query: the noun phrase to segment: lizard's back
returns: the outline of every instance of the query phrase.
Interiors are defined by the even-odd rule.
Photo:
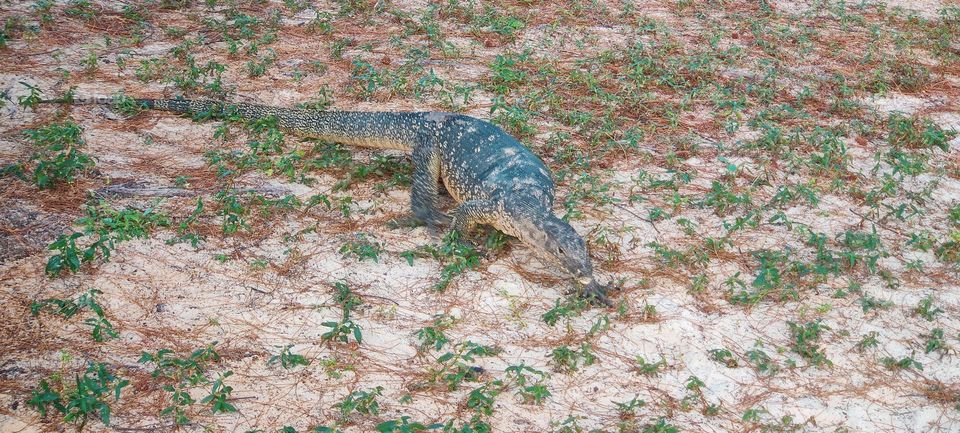
[[[502,198],[521,188],[540,193],[545,205],[549,208],[553,200],[554,185],[547,168],[538,157],[531,152],[521,143],[492,123],[468,116],[443,113],[423,113],[425,121],[437,124],[436,131],[441,158],[441,176],[447,189],[458,202]]]

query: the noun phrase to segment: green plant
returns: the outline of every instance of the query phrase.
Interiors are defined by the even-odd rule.
[[[112,108],[118,113],[124,116],[131,117],[135,116],[141,112],[146,107],[144,103],[140,102],[133,98],[125,95],[125,93],[121,91],[121,92],[114,94],[112,98]]]
[[[37,129],[24,131],[25,135],[32,141],[35,149],[28,162],[18,164],[16,169],[4,168],[5,172],[21,173],[25,169],[32,165],[30,180],[41,189],[50,189],[62,183],[71,183],[77,177],[88,172],[94,167],[95,163],[92,157],[80,151],[84,144],[82,136],[82,128],[70,121],[61,123],[56,123]]]
[[[345,258],[352,256],[356,257],[358,261],[362,261],[366,259],[371,259],[375,262],[378,262],[379,256],[383,251],[383,244],[372,239],[372,235],[365,233],[356,233],[353,237],[343,244],[339,251]]]
[[[937,315],[943,312],[941,308],[933,306],[933,297],[929,295],[922,299],[914,309],[913,313],[929,321],[934,321]]]
[[[351,335],[358,344],[362,343],[362,327],[347,316],[342,318],[337,322],[331,321],[323,322],[321,325],[331,329],[320,336],[322,341],[338,341],[342,343],[348,343]]]
[[[204,238],[195,228],[199,221],[204,211],[204,203],[202,197],[198,197],[195,208],[187,217],[182,219],[176,226],[176,231],[178,236],[170,238],[166,242],[169,246],[179,242],[189,241],[194,248],[197,248],[199,244]]]
[[[878,339],[879,333],[875,331],[872,331],[867,334],[863,336],[861,340],[855,345],[858,351],[862,352],[869,348],[877,347],[879,343]]]
[[[636,356],[636,366],[632,368],[636,373],[647,376],[658,376],[662,369],[668,366],[664,358],[656,362],[649,362],[645,360],[643,356]]]
[[[37,316],[42,311],[68,319],[85,310],[91,310],[96,317],[87,318],[84,323],[92,327],[91,334],[95,341],[102,342],[109,338],[117,338],[119,335],[107,318],[101,305],[96,301],[96,297],[103,292],[96,289],[91,289],[74,299],[63,300],[54,298],[31,302],[30,309],[33,316]]]
[[[933,328],[925,344],[925,353],[928,354],[935,351],[946,353],[948,349],[946,341],[944,337],[944,332],[942,328]]]
[[[290,344],[281,348],[280,354],[272,356],[268,361],[266,365],[272,365],[279,361],[281,366],[285,369],[293,368],[299,365],[306,366],[311,362],[302,355],[292,353],[291,348],[294,345]]]
[[[617,410],[620,414],[621,419],[635,416],[636,410],[645,406],[646,406],[646,402],[638,397],[640,396],[636,394],[630,401],[622,402],[613,402],[617,406]]]
[[[805,359],[815,366],[832,366],[832,362],[827,358],[825,353],[818,343],[821,338],[822,333],[830,329],[828,326],[824,325],[819,320],[801,325],[793,322],[787,322],[792,340],[791,349]]]
[[[97,71],[100,61],[95,50],[91,48],[86,55],[80,61],[80,65],[84,67],[84,72],[89,75],[93,75]]]
[[[189,390],[199,385],[211,384],[207,375],[212,364],[220,361],[221,357],[215,350],[216,342],[195,350],[187,358],[175,358],[171,356],[173,352],[167,349],[161,349],[153,354],[143,351],[138,363],[152,363],[156,366],[151,374],[152,378],[161,378],[164,383],[161,388],[165,391],[171,393],[170,404],[161,410],[160,415],[172,415],[176,425],[183,425],[190,422],[187,413],[188,408],[196,402]],[[211,398],[204,402],[213,402],[231,391],[225,391],[222,384],[222,380],[226,375],[221,377],[220,385],[212,389],[216,394],[211,393]],[[216,408],[227,410],[225,396],[222,401],[216,401]]]
[[[495,355],[500,352],[496,347],[481,345],[470,341],[454,344],[451,350],[436,358],[439,368],[430,368],[428,383],[445,383],[446,390],[457,390],[464,381],[476,381],[483,369],[467,364],[475,362],[477,358]]]
[[[76,16],[86,20],[96,17],[98,13],[95,10],[90,0],[72,0],[68,3],[68,7],[64,11],[65,14],[69,16]]]
[[[588,304],[585,300],[578,298],[572,298],[562,301],[558,298],[555,302],[555,306],[543,314],[540,318],[549,325],[553,326],[562,318],[569,320],[582,314],[587,308]]]
[[[297,104],[297,108],[311,109],[321,111],[327,110],[333,105],[334,101],[333,93],[329,86],[324,85],[317,94],[317,98],[301,103]]]
[[[667,422],[666,419],[661,417],[657,419],[655,423],[648,424],[642,429],[641,433],[678,433],[680,430],[675,426]]]
[[[917,117],[907,117],[900,113],[894,112],[889,115],[887,125],[889,130],[888,141],[892,146],[897,147],[920,149],[928,149],[937,148],[944,152],[949,151],[949,141],[957,135],[957,131],[946,131],[928,119],[921,119]]]
[[[566,345],[558,347],[549,354],[556,370],[569,373],[577,371],[580,367],[592,365],[596,361],[596,357],[593,353],[593,348],[591,344],[587,343],[582,343],[579,349],[572,349]]]
[[[221,226],[224,234],[230,234],[235,233],[241,229],[249,229],[249,225],[246,220],[249,210],[241,201],[240,197],[231,191],[224,190],[217,193],[214,197],[220,206],[217,212],[217,214],[223,217]]]
[[[955,227],[960,227],[960,204],[956,204],[949,208],[947,216],[950,223]]]
[[[884,309],[888,309],[893,306],[893,302],[878,299],[872,296],[864,296],[860,298],[860,302],[863,312],[866,313],[871,310],[877,308]]]
[[[354,90],[362,99],[368,99],[376,92],[379,87],[383,86],[390,77],[385,77],[386,72],[382,70],[377,70],[371,63],[358,58],[352,60],[353,68],[351,76],[354,81]]]
[[[143,210],[129,208],[121,210],[114,209],[105,203],[86,206],[86,216],[77,220],[77,224],[82,225],[81,231],[59,236],[47,249],[59,251],[49,258],[45,270],[49,276],[58,276],[65,270],[73,273],[77,272],[82,264],[94,261],[99,255],[107,262],[119,243],[136,238],[146,238],[154,228],[169,226],[169,220],[167,216],[150,208]],[[78,247],[78,241],[90,241],[86,247]]]
[[[579,421],[584,417],[573,416],[575,415],[570,415],[562,421],[552,421],[549,426],[553,427],[548,433],[577,433],[585,431],[581,425],[580,427]]]
[[[73,383],[63,380],[43,379],[31,393],[31,397],[26,404],[37,410],[42,416],[46,416],[49,406],[62,414],[64,422],[76,424],[78,430],[82,430],[90,418],[99,418],[105,426],[110,424],[111,409],[108,397],[113,396],[115,401],[119,400],[122,389],[129,385],[129,381],[118,377],[111,371],[112,367],[104,363],[90,363],[83,375],[75,374]]]
[[[951,235],[954,240],[950,240],[942,243],[935,251],[935,256],[944,263],[956,264],[960,264],[960,231],[954,231]]]
[[[776,362],[765,352],[758,347],[747,352],[746,353],[747,358],[758,372],[772,376],[778,372],[780,368]]]
[[[249,78],[254,78],[259,77],[265,74],[267,69],[276,59],[276,55],[271,48],[266,55],[261,56],[256,60],[250,60],[245,63],[245,67]]]
[[[434,290],[441,291],[445,290],[456,276],[479,266],[480,256],[479,252],[470,244],[461,240],[461,234],[455,231],[449,231],[443,238],[439,246],[427,245],[403,252],[401,256],[405,257],[412,266],[413,257],[431,257],[444,263],[441,272],[441,278],[434,286]]]
[[[344,400],[332,406],[340,411],[340,417],[341,421],[346,421],[349,416],[354,412],[365,415],[379,415],[380,407],[377,398],[382,396],[383,387],[378,386],[367,391],[355,391],[347,395]]]
[[[53,16],[51,12],[54,2],[53,0],[38,0],[31,5],[31,9],[36,13],[41,23],[49,23],[53,21]]]
[[[334,297],[334,302],[340,305],[342,313],[339,321],[328,321],[320,324],[331,329],[320,336],[323,341],[338,341],[342,343],[348,343],[351,335],[358,345],[362,342],[362,328],[351,319],[350,314],[353,309],[363,302],[358,296],[354,295],[347,285],[341,282],[336,282],[334,286],[336,293]]]
[[[233,389],[231,386],[224,384],[224,380],[233,374],[231,370],[219,374],[217,379],[213,382],[209,395],[201,399],[201,403],[210,404],[212,413],[228,413],[237,411],[236,407],[227,401],[229,399]]]
[[[467,395],[466,402],[466,406],[474,410],[479,415],[489,416],[493,413],[496,397],[502,392],[505,387],[502,381],[498,380],[494,380],[478,387],[473,390]]]
[[[381,423],[376,426],[377,431],[381,433],[412,433],[430,430],[435,430],[443,427],[443,424],[433,424],[427,425],[417,422],[410,422],[410,416],[401,416],[400,420],[389,420]]]
[[[546,388],[546,382],[549,378],[549,374],[526,365],[523,363],[515,365],[511,365],[504,370],[507,382],[512,382],[518,389],[516,394],[520,396],[525,403],[532,403],[538,405],[553,394]]]
[[[27,88],[29,92],[27,95],[18,97],[18,104],[23,107],[33,109],[40,103],[41,99],[42,92],[38,87],[22,81],[19,83]]]
[[[433,325],[422,328],[416,332],[416,336],[420,342],[419,351],[431,347],[435,350],[439,350],[449,342],[449,340],[443,331],[452,326],[455,320],[452,316],[441,315],[433,320]]]
[[[922,371],[923,369],[923,365],[911,357],[905,357],[899,360],[892,357],[884,357],[881,361],[882,363],[887,369],[896,371],[903,370],[916,369]]]
[[[739,367],[739,362],[734,356],[732,352],[726,349],[712,349],[708,351],[711,359],[728,367],[729,368],[735,368]]]

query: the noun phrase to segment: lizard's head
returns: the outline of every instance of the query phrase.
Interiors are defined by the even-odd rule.
[[[572,275],[582,284],[588,284],[593,281],[593,270],[591,260],[584,241],[569,223],[548,212],[547,215],[527,220],[526,241],[542,254],[558,261],[563,268]]]

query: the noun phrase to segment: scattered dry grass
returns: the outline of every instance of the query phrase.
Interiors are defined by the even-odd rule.
[[[7,169],[0,191],[0,409],[0,431],[46,431],[71,429],[52,406],[44,418],[29,404],[44,379],[64,397],[90,363],[104,363],[128,384],[112,407],[108,428],[92,412],[87,430],[304,431],[324,425],[346,431],[373,431],[392,419],[441,424],[456,420],[446,431],[550,431],[857,431],[955,431],[960,428],[960,369],[956,349],[960,332],[960,139],[960,11],[956,2],[651,2],[297,1],[279,2],[66,2],[10,2],[0,5],[0,89],[4,95],[0,128],[0,167],[23,162],[22,177]],[[241,124],[187,119],[147,112],[125,117],[101,107],[25,107],[29,91],[24,82],[52,97],[74,88],[79,95],[214,98],[288,106],[304,103],[344,110],[445,110],[490,119],[523,140],[549,164],[559,184],[558,207],[588,239],[600,276],[622,284],[614,309],[588,308],[565,296],[567,277],[534,259],[526,245],[479,238],[484,254],[477,268],[455,275],[445,292],[432,290],[452,258],[422,258],[410,252],[442,241],[424,229],[388,228],[407,209],[409,164],[376,151],[342,148],[285,135],[279,150],[263,150],[264,137]],[[146,224],[147,236],[118,241],[108,262],[99,257],[55,278],[43,272],[56,237],[89,227],[79,219],[100,201],[112,209],[157,210],[170,224]],[[39,147],[22,133],[68,119],[84,128],[82,151],[96,158],[96,166],[73,181],[42,190],[30,178]],[[180,427],[166,409],[179,379],[160,375],[140,355],[166,349],[182,359],[213,343],[219,359],[203,363],[203,380],[185,388],[196,402],[181,406],[188,423]],[[49,312],[31,315],[33,301],[74,299],[91,288],[118,337],[95,341],[85,320],[98,318],[89,308],[68,319]],[[227,403],[237,412],[212,413],[208,397],[213,381],[229,370]],[[457,364],[440,356],[470,342],[497,349]],[[344,343],[324,338],[330,321],[360,325],[362,341],[346,330]],[[381,386],[377,409],[341,409]],[[284,368],[272,360],[287,348],[311,363]],[[438,350],[421,345],[428,330],[440,330],[448,341]],[[343,281],[362,302],[347,308],[336,283]],[[124,226],[83,236],[82,247],[99,233],[120,238],[133,228]],[[518,386],[513,367],[522,364],[549,375],[526,371],[527,383]],[[901,112],[916,128],[901,129],[890,113]],[[824,325],[820,333],[791,333],[790,322],[809,329]]]

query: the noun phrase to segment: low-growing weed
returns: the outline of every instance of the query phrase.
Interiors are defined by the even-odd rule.
[[[237,411],[236,407],[227,401],[229,399],[233,389],[231,386],[224,384],[224,380],[232,375],[233,371],[227,371],[218,374],[218,378],[212,384],[210,393],[201,400],[201,403],[209,404],[213,413],[228,413]]]
[[[356,233],[353,237],[343,244],[339,251],[344,258],[355,257],[358,261],[362,261],[369,258],[375,262],[379,262],[379,256],[383,251],[383,244],[373,239],[372,235],[365,233]]]
[[[922,149],[926,150],[937,148],[944,152],[949,151],[949,141],[957,135],[957,131],[946,131],[928,119],[921,119],[917,117],[908,117],[900,113],[894,112],[889,115],[887,123],[889,131],[888,142],[896,148]]]
[[[347,395],[344,400],[332,406],[340,411],[340,422],[345,422],[351,414],[355,412],[364,415],[379,415],[380,411],[380,407],[377,398],[382,396],[383,387],[378,386],[367,391],[355,391]]]
[[[735,368],[739,367],[739,361],[733,354],[730,350],[724,349],[712,349],[708,352],[711,359],[728,367],[729,368]]]
[[[881,361],[884,366],[888,369],[894,371],[915,369],[922,371],[923,369],[923,365],[912,357],[905,357],[898,360],[892,357],[884,357]]]
[[[78,431],[82,430],[89,420],[97,418],[101,420],[105,426],[110,426],[111,409],[109,400],[112,396],[114,401],[118,401],[123,388],[129,385],[129,381],[116,376],[112,367],[104,363],[90,363],[83,376],[76,374],[73,381],[62,377],[43,379],[31,393],[31,398],[27,401],[27,405],[37,410],[42,416],[46,416],[48,409],[52,408],[62,414],[64,422],[76,424]]]
[[[879,342],[878,338],[879,334],[877,331],[870,331],[869,333],[863,336],[859,342],[855,346],[858,351],[862,352],[869,348],[874,348],[878,346]]]
[[[633,371],[639,374],[647,376],[655,376],[659,375],[662,369],[668,367],[665,359],[655,362],[647,362],[644,357],[638,355],[636,358],[636,366],[633,367]]]
[[[759,373],[771,376],[775,375],[780,369],[779,365],[765,352],[759,348],[755,348],[745,353],[750,362]]]
[[[37,129],[23,132],[33,143],[34,151],[28,161],[15,164],[3,168],[3,174],[12,174],[35,183],[41,189],[51,189],[61,184],[71,183],[79,176],[89,172],[95,165],[94,159],[80,150],[84,144],[81,127],[70,121],[56,123]]]
[[[117,338],[119,335],[107,318],[101,305],[97,302],[96,297],[103,292],[96,289],[90,289],[74,299],[65,300],[53,298],[31,302],[30,307],[31,312],[35,317],[42,311],[68,319],[85,310],[91,310],[95,316],[85,319],[84,323],[92,327],[91,334],[95,341],[102,342],[109,338]]]
[[[570,373],[575,372],[582,367],[589,366],[596,362],[596,357],[593,352],[593,346],[588,343],[582,343],[578,349],[572,349],[568,346],[564,345],[555,349],[550,353],[550,357],[555,369],[561,372]]]
[[[933,296],[928,296],[923,298],[913,310],[914,314],[923,318],[928,321],[934,321],[937,315],[943,312],[941,308],[933,306]]]
[[[499,353],[499,349],[492,346],[481,345],[470,341],[454,344],[451,350],[438,357],[436,361],[440,367],[431,368],[428,374],[428,384],[444,384],[445,388],[452,391],[458,389],[464,381],[476,382],[483,370],[478,367],[468,364],[474,362],[480,357],[492,356]]]
[[[588,307],[587,301],[579,298],[572,298],[563,300],[557,299],[555,302],[555,306],[546,312],[541,316],[542,320],[550,326],[554,326],[560,319],[564,319],[568,321],[575,317],[579,317]]]
[[[941,328],[934,328],[928,336],[925,345],[925,349],[924,353],[928,354],[935,351],[945,353],[949,350],[949,348],[944,337],[944,330]]]
[[[506,376],[505,381],[508,385],[511,383],[517,387],[517,395],[521,397],[524,403],[540,405],[544,400],[553,394],[546,388],[546,383],[549,378],[549,374],[522,363],[509,366],[504,371]]]
[[[310,364],[310,361],[302,355],[293,353],[290,349],[294,346],[291,344],[282,347],[280,354],[273,356],[268,360],[267,365],[274,365],[279,361],[280,365],[285,369],[293,368],[299,365],[306,366]]]
[[[813,365],[818,367],[825,366],[832,366],[832,362],[827,358],[824,349],[820,348],[819,341],[822,337],[822,333],[830,329],[827,325],[823,325],[819,320],[801,325],[793,322],[787,322],[792,340],[791,349]]]
[[[339,321],[329,321],[321,323],[321,325],[331,329],[320,336],[325,342],[336,341],[343,343],[348,343],[351,335],[358,345],[362,342],[362,330],[361,326],[353,321],[350,316],[353,309],[362,303],[360,297],[356,296],[345,283],[341,282],[334,283],[335,295],[333,301],[337,304],[341,306],[342,315]]]
[[[112,96],[112,109],[123,116],[131,117],[135,116],[145,109],[145,105],[135,99],[125,95],[122,91]]]
[[[28,91],[27,95],[18,97],[18,104],[25,108],[35,109],[41,100],[42,91],[38,87],[22,81],[21,80],[20,84],[26,87]]]
[[[429,348],[436,350],[442,349],[449,341],[444,331],[452,326],[456,320],[453,317],[445,315],[441,315],[434,319],[432,326],[428,326],[420,329],[415,334],[420,343],[418,350],[422,351]]]
[[[382,433],[413,433],[431,430],[436,430],[444,426],[441,424],[432,424],[428,425],[418,422],[410,422],[411,416],[401,416],[400,419],[390,420],[381,423],[376,426],[377,432]]]
[[[189,423],[188,410],[196,401],[191,395],[190,390],[200,385],[211,384],[208,373],[212,365],[220,361],[221,357],[215,350],[216,342],[192,352],[187,358],[172,358],[173,351],[166,349],[162,349],[153,354],[143,351],[138,363],[151,363],[155,366],[151,376],[163,380],[162,390],[171,393],[170,404],[161,410],[160,415],[172,415],[176,425],[183,425]],[[228,371],[220,375],[218,379],[211,388],[211,394],[203,399],[202,403],[210,403],[214,412],[228,412],[235,408],[225,401],[233,389],[223,384],[223,379],[232,374]]]
[[[438,246],[429,245],[406,251],[400,254],[412,265],[413,257],[431,257],[443,263],[440,281],[433,286],[436,291],[444,291],[452,281],[454,277],[479,266],[480,258],[479,252],[469,244],[460,240],[461,234],[455,231],[451,231],[445,235]]]
[[[47,249],[57,252],[47,260],[46,273],[51,276],[59,276],[64,270],[75,274],[83,264],[91,262],[100,257],[107,262],[119,243],[136,238],[146,238],[156,227],[165,227],[169,225],[169,218],[153,208],[143,210],[128,208],[121,210],[114,209],[105,203],[86,206],[86,216],[77,220],[77,224],[82,226],[82,230],[59,236]]]

